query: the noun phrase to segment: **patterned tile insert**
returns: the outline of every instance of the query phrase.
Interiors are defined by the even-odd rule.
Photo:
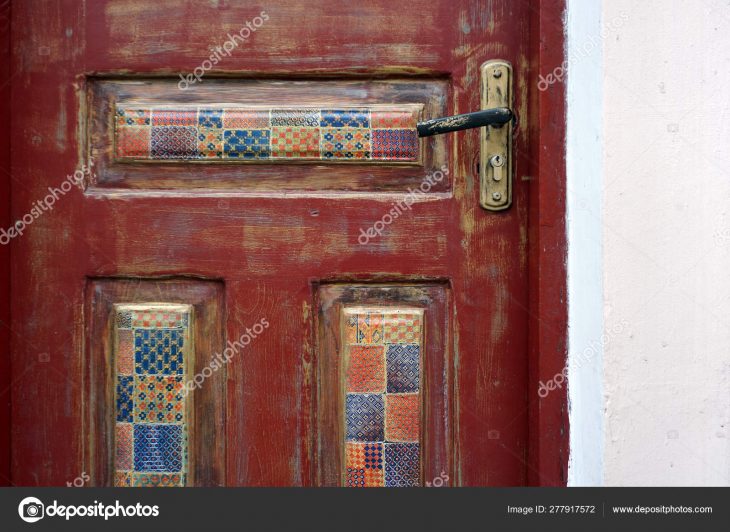
[[[420,485],[421,397],[421,353],[424,315],[422,309],[377,308],[345,309],[344,318],[343,343],[346,355],[345,370],[345,470],[342,476],[347,487],[400,487]]]
[[[190,331],[191,319],[189,305],[154,304],[150,305],[119,305],[115,307],[116,411],[114,486],[184,486],[187,474],[188,400],[183,394],[184,381],[192,351]],[[164,118],[167,122],[188,120],[185,116],[170,115]]]
[[[190,160],[223,161],[265,160],[272,162],[287,160],[302,161],[417,162],[420,156],[416,125],[419,111],[416,107],[392,108],[321,109],[317,108],[263,109],[240,107],[228,107],[182,106],[178,108],[158,107],[139,108],[117,105],[115,120],[115,156],[120,161],[159,160],[185,161]]]

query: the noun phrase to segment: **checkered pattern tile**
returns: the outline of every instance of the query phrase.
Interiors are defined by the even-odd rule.
[[[345,351],[345,448],[346,458],[344,477],[346,487],[394,486],[416,486],[421,484],[420,463],[421,418],[422,413],[420,384],[421,378],[420,350],[422,345],[423,311],[419,309],[397,309],[362,308],[345,310],[342,340]]]
[[[187,363],[192,351],[190,329],[190,307],[183,305],[164,305],[144,306],[127,305],[118,307],[115,312],[116,405],[115,452],[115,470],[114,481],[116,486],[184,486],[187,464],[187,439],[186,398],[183,394]]]
[[[355,108],[351,109],[285,108],[268,109],[240,107],[181,106],[177,108],[131,107],[119,104],[116,109],[114,118],[115,136],[115,153],[118,160],[174,160],[239,161],[264,159],[274,162],[289,159],[300,161],[330,160],[359,162],[376,161],[419,161],[419,143],[416,133],[417,113],[410,109]]]

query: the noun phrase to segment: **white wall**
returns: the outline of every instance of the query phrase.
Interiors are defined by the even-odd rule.
[[[730,485],[730,6],[726,0],[589,0],[569,0],[571,14],[584,12],[584,24],[592,24],[596,13],[582,4],[601,4],[601,25],[622,19],[601,41],[602,93],[588,113],[600,107],[603,152],[597,169],[589,163],[569,165],[570,206],[584,201],[596,218],[570,216],[571,327],[570,360],[574,362],[599,321],[606,341],[594,364],[570,375],[571,425],[571,484],[642,485]],[[602,311],[596,316],[596,300],[584,301],[581,291],[595,292],[595,286],[583,285],[596,274],[596,256],[602,271]],[[592,124],[573,122],[577,126],[569,140],[568,152],[579,152],[582,143],[597,135]],[[580,69],[569,81],[569,94],[579,91]],[[574,121],[586,96],[568,104]],[[601,187],[577,188],[581,178]],[[602,386],[602,408],[596,404],[596,387]],[[588,323],[590,334],[574,330]],[[583,222],[593,224],[589,230],[575,226]],[[589,157],[596,157],[596,147],[591,145]],[[585,251],[589,259],[574,256]],[[600,241],[589,242],[599,232]]]
[[[603,476],[603,418],[600,414],[602,407],[603,310],[601,205],[603,137],[602,122],[602,90],[601,9],[600,2],[581,0],[570,3],[566,21],[567,35],[567,96],[568,102],[566,163],[568,196],[567,203],[569,251],[568,258],[569,359],[568,369],[571,428],[570,437],[571,457],[569,468],[569,485],[602,485]]]

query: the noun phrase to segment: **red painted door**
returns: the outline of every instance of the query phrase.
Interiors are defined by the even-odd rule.
[[[12,482],[17,485],[265,485],[522,485],[528,480],[528,180],[532,167],[527,125],[515,127],[513,206],[502,213],[483,210],[479,203],[479,129],[416,140],[414,121],[480,109],[480,64],[491,59],[508,60],[514,67],[516,115],[528,116],[532,6],[530,2],[454,0],[275,2],[124,0],[87,2],[30,0],[13,4],[12,213],[19,222],[12,237]]]

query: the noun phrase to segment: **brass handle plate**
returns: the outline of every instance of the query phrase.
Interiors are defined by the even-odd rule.
[[[514,121],[499,125],[489,125],[481,129],[480,150],[480,204],[484,209],[492,211],[501,211],[510,207],[512,200],[512,135]],[[482,85],[481,104],[483,109],[502,108],[513,109],[513,75],[511,63],[501,60],[492,60],[484,63],[480,69]]]

